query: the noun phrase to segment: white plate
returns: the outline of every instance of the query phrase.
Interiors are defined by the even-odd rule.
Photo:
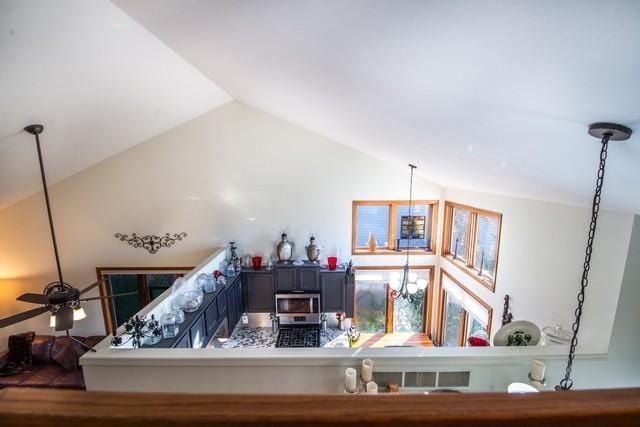
[[[531,340],[528,342],[528,346],[534,346],[539,343],[541,334],[540,330],[533,322],[522,320],[514,321],[504,326],[498,330],[493,339],[493,346],[507,346],[508,340],[508,336],[518,332],[522,332],[531,336]]]

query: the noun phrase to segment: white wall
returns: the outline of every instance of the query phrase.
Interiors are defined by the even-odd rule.
[[[350,257],[351,203],[354,199],[406,199],[408,187],[408,170],[400,169],[239,103],[231,102],[63,181],[51,188],[51,198],[65,278],[79,287],[96,280],[96,266],[195,266],[209,255],[213,248],[234,239],[238,242],[240,253],[269,254],[282,231],[286,231],[301,251],[313,232],[326,254],[335,254],[339,245],[344,259]],[[45,284],[56,279],[43,197],[41,192],[0,211],[0,318],[33,307],[14,299],[23,292],[40,292]],[[158,234],[187,231],[188,238],[152,256],[142,249],[134,249],[114,238],[114,233]],[[79,335],[105,333],[99,303],[87,304],[88,318],[77,323],[74,332]],[[0,330],[0,348],[4,347],[7,335],[28,329],[49,334],[48,321],[44,315],[32,321]],[[417,177],[414,188],[416,198],[440,199],[444,189]],[[356,262],[402,265],[400,256],[376,256]],[[437,262],[433,255],[418,259],[423,264]]]
[[[559,324],[568,329],[572,322],[582,271],[588,224],[591,217],[590,208],[564,205],[450,189],[446,189],[444,199],[502,213],[502,230],[495,293],[491,292],[454,266],[450,261],[442,259],[441,267],[465,284],[468,288],[494,307],[492,327],[494,333],[500,327],[504,294],[510,294],[513,315],[516,320],[531,320],[540,327]],[[580,337],[583,351],[603,353],[607,351],[626,262],[634,215],[602,210],[600,214],[593,254]]]

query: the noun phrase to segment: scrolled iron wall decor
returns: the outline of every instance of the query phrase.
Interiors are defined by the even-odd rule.
[[[131,246],[135,248],[140,248],[141,247],[145,249],[151,254],[155,254],[161,247],[169,247],[173,245],[178,241],[180,241],[187,236],[187,232],[175,233],[171,236],[169,232],[162,236],[151,235],[139,236],[133,232],[130,238],[127,234],[116,233],[115,237],[121,241],[125,241]]]

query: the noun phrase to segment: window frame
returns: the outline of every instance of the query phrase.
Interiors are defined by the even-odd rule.
[[[497,212],[490,211],[449,201],[444,201],[444,219],[443,236],[441,250],[442,256],[458,268],[464,272],[493,293],[495,293],[500,247],[502,223],[502,214]],[[478,217],[481,216],[494,218],[498,221],[494,268],[490,275],[484,274],[480,275],[480,269],[475,267],[476,258]],[[469,219],[466,232],[466,247],[464,260],[454,255],[451,248],[453,229],[453,220],[454,208],[464,209],[469,212]]]
[[[352,232],[351,255],[397,255],[402,253],[406,253],[406,249],[396,249],[396,231],[397,207],[410,205],[408,200],[352,200]],[[357,212],[358,206],[369,206],[373,205],[389,205],[388,236],[389,247],[385,248],[378,247],[375,251],[370,251],[365,247],[357,247],[356,243],[357,237],[357,229],[358,221]],[[437,222],[438,216],[439,200],[415,200],[410,204],[415,205],[427,205],[431,206],[430,213],[428,235],[431,242],[429,250],[415,248],[408,250],[412,254],[432,255],[436,253],[437,243]]]
[[[150,296],[146,274],[175,274],[179,277],[182,277],[196,267],[96,267],[96,274],[98,280],[106,279],[109,274],[129,274],[138,276],[138,291],[140,295],[142,308],[150,303]],[[108,298],[100,299],[105,329],[105,334],[111,334],[116,330],[113,300]],[[103,297],[111,295],[108,279],[99,284],[98,288],[101,297]]]
[[[487,310],[488,317],[486,331],[491,341],[491,332],[493,312],[493,308],[486,302],[470,290],[451,274],[441,267],[440,272],[438,310],[438,315],[436,333],[438,341],[438,345],[442,344],[444,340],[444,319],[446,308],[446,300],[447,292],[444,287],[443,282],[444,275],[464,292],[471,297],[483,307]],[[466,342],[468,338],[468,327],[470,315],[463,305],[461,308],[462,312],[460,318],[460,329],[458,339],[458,346],[462,347],[466,346]]]
[[[416,265],[411,267],[412,270],[419,270],[428,271],[429,283],[424,298],[423,309],[423,327],[421,333],[427,334],[431,340],[432,334],[431,330],[432,326],[433,303],[435,270],[435,265]],[[385,286],[386,296],[385,333],[393,333],[393,319],[394,307],[393,303],[394,299],[391,296],[391,290],[387,283],[380,286]],[[393,270],[402,271],[404,266],[391,266],[387,265],[381,266],[368,266],[354,266],[355,272],[360,271]],[[356,301],[354,300],[354,310],[352,324],[355,325],[357,314]],[[357,292],[357,285],[354,278],[354,299]]]

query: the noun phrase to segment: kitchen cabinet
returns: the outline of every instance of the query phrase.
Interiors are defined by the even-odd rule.
[[[297,290],[306,291],[317,291],[320,289],[320,285],[319,276],[320,270],[319,266],[316,268],[312,267],[300,268],[296,269],[297,271],[297,276],[298,280],[297,285]]]
[[[186,333],[180,340],[175,343],[174,348],[191,348],[190,334]]]
[[[229,330],[231,333],[240,319],[243,313],[242,293],[241,278],[237,276],[236,278],[226,292],[227,308],[227,314]]]
[[[215,331],[219,318],[218,313],[218,309],[216,301],[213,301],[205,310],[205,321],[207,333],[208,337],[212,336]]]
[[[245,311],[253,313],[258,312],[275,312],[275,275],[271,272],[251,272],[246,274],[246,287],[245,292],[246,298]]]
[[[346,282],[344,272],[324,272],[320,275],[321,305],[321,312],[346,312]]]
[[[286,267],[281,268],[276,268],[276,284],[278,292],[289,292],[297,290],[298,286],[297,275],[297,269]]]
[[[301,291],[308,292],[319,291],[320,287],[319,276],[321,267],[318,265],[307,265],[298,267],[290,265],[276,266],[276,288],[278,292],[292,292]]]
[[[191,348],[201,348],[207,344],[207,338],[205,322],[205,316],[201,315],[192,325],[189,330],[190,344]]]

